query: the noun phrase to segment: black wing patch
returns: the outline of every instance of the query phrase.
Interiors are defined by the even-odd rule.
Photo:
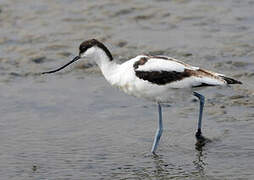
[[[141,60],[136,61],[133,66],[135,71],[136,76],[141,79],[146,80],[152,83],[159,85],[164,85],[172,82],[181,80],[187,77],[190,77],[191,75],[190,71],[186,70],[184,72],[170,71],[143,71],[135,70],[141,65],[143,65],[151,58],[147,57],[143,57],[139,59]],[[167,60],[169,58],[164,57],[155,57],[157,58],[159,58]]]
[[[137,77],[141,79],[146,80],[152,83],[159,85],[163,85],[176,81],[178,81],[191,76],[191,74],[186,71],[182,72],[170,71],[135,71]]]

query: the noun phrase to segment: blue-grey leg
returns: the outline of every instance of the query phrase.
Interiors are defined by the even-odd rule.
[[[158,102],[158,108],[159,118],[159,122],[157,130],[155,136],[153,144],[151,151],[154,155],[155,153],[155,152],[158,146],[160,138],[162,134],[163,130],[162,115],[162,111],[161,106]]]
[[[205,100],[205,97],[202,95],[196,92],[193,92],[193,95],[197,97],[199,99],[200,103],[199,119],[198,122],[198,128],[196,133],[196,137],[198,141],[200,140],[204,140],[204,137],[203,137],[201,132],[202,122],[203,109]]]

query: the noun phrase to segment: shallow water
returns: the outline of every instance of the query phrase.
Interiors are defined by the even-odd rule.
[[[254,112],[254,35],[254,1],[231,1],[167,0],[116,1],[112,0],[100,1],[40,0],[36,1],[0,0],[0,117],[0,179],[254,179],[254,157]],[[185,102],[177,103],[163,108],[164,124],[165,129],[158,151],[158,158],[149,154],[157,124],[157,107],[152,103],[126,95],[118,90],[110,87],[101,75],[97,67],[92,62],[81,62],[55,75],[38,76],[38,72],[49,70],[67,62],[77,54],[77,47],[83,40],[95,37],[105,43],[118,61],[124,61],[129,58],[142,53],[167,55],[178,58],[188,63],[221,72],[240,80],[245,84],[231,88],[210,88],[199,91],[207,97],[204,114],[204,135],[213,141],[201,149],[195,149],[195,131],[198,114],[198,103],[192,98]]]

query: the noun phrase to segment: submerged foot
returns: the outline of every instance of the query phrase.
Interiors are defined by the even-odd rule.
[[[152,151],[152,155],[155,157],[158,157],[160,155],[157,155],[155,151],[153,153]]]
[[[211,140],[207,138],[202,135],[201,130],[199,130],[195,133],[197,134],[195,135],[197,140],[196,144],[196,148],[199,149],[206,145],[207,143],[211,142]]]

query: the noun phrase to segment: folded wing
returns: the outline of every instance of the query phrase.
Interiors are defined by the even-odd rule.
[[[169,85],[174,88],[188,88],[208,86],[220,86],[230,84],[241,84],[241,82],[217,73],[195,67],[182,62],[172,58],[163,56],[144,56],[137,60],[133,65],[136,76],[141,79],[157,85]]]

